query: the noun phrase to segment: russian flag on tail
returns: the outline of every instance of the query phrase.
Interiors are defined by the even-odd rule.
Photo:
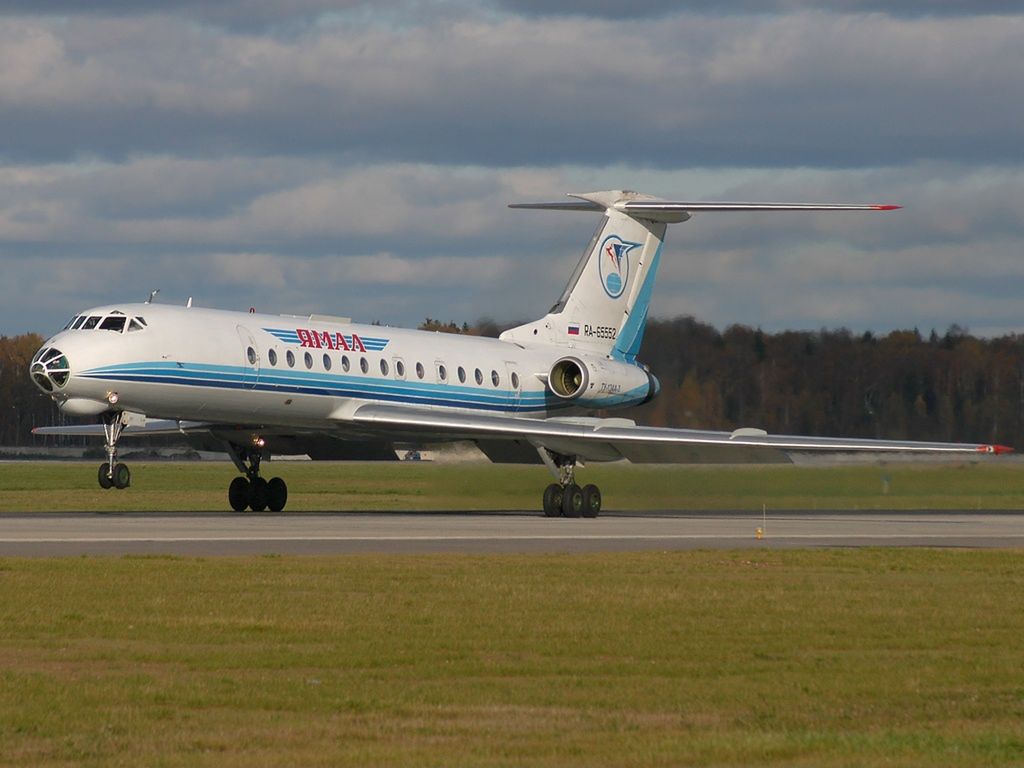
[[[578,323],[569,323],[567,331],[568,335],[579,335],[580,327]]]

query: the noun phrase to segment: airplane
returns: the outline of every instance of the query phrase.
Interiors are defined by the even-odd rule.
[[[515,204],[511,208],[599,213],[602,219],[560,296],[545,317],[507,330],[496,339],[352,323],[350,319],[321,315],[274,315],[170,305],[148,301],[97,307],[79,313],[41,347],[30,364],[31,380],[67,414],[97,418],[98,424],[35,428],[35,434],[103,435],[107,458],[97,472],[101,488],[128,488],[130,469],[116,458],[119,439],[132,435],[182,435],[194,444],[226,450],[240,473],[228,487],[228,503],[235,512],[284,509],[289,491],[282,478],[263,479],[261,467],[273,454],[335,451],[333,455],[395,458],[394,445],[472,440],[491,461],[545,464],[555,480],[544,489],[541,506],[545,516],[597,517],[604,503],[597,485],[577,485],[575,471],[580,462],[788,462],[794,453],[831,451],[906,452],[956,455],[1001,454],[1012,449],[998,445],[775,435],[751,427],[725,432],[640,426],[628,419],[597,416],[593,413],[645,403],[659,395],[659,381],[638,359],[667,227],[702,213],[894,211],[895,205],[675,202],[631,191],[617,190],[573,195],[569,201]]]

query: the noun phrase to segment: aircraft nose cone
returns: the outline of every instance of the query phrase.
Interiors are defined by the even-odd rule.
[[[61,350],[55,347],[45,347],[39,350],[30,365],[30,374],[35,385],[45,393],[50,394],[61,389],[67,384],[70,377],[70,365],[68,359]]]

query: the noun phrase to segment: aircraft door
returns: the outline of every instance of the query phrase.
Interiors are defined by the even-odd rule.
[[[241,344],[241,353],[243,366],[246,370],[244,377],[244,386],[248,389],[252,389],[257,385],[259,373],[260,355],[254,338],[250,331],[239,324],[236,328]]]
[[[508,407],[510,412],[518,412],[520,404],[522,381],[517,369],[517,363],[510,361],[505,361],[506,373],[507,381],[511,390],[511,394]]]

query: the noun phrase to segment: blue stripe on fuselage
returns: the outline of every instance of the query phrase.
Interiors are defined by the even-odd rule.
[[[519,411],[527,412],[557,410],[577,405],[558,398],[547,392],[519,392],[502,389],[492,391],[465,386],[393,379],[376,379],[364,376],[261,369],[258,373],[247,367],[153,361],[141,363],[109,365],[81,372],[80,377],[108,381],[139,382],[295,394],[370,399],[419,405],[433,405],[508,412]],[[591,408],[611,407],[641,400],[646,395],[645,388],[638,389],[586,404]]]

